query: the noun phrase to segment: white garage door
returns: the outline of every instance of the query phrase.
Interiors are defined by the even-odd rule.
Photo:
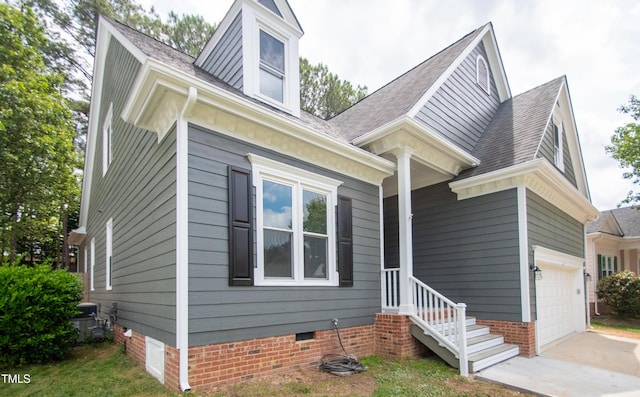
[[[582,276],[581,269],[565,266],[558,266],[550,264],[538,263],[537,265],[542,271],[542,279],[535,281],[536,285],[537,318],[536,329],[538,345],[539,349],[558,339],[577,331],[583,330],[584,323],[579,318],[585,314],[582,305],[583,294],[580,282]]]

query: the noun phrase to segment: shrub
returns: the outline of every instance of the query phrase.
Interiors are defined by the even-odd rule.
[[[629,271],[623,271],[612,275],[600,280],[597,288],[599,297],[615,311],[619,316],[628,318],[629,317],[640,318],[640,277]]]
[[[53,270],[46,264],[33,267],[21,266],[16,263],[0,265],[0,367],[8,367],[31,363],[43,363],[63,359],[76,342],[77,333],[70,320],[77,312],[77,306],[80,301],[82,292],[81,284],[77,277],[63,270]]]

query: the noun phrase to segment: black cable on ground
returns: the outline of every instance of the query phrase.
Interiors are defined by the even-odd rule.
[[[326,372],[340,376],[347,376],[356,373],[362,372],[367,370],[367,367],[362,364],[353,356],[347,353],[342,342],[338,327],[337,326],[337,321],[334,321],[334,324],[340,345],[345,355],[335,354],[325,354],[321,359],[320,369]]]

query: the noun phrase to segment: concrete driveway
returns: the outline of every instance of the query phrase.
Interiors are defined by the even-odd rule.
[[[493,382],[504,384],[513,388],[544,396],[575,397],[597,396],[634,397],[640,396],[640,339],[632,339],[590,332],[573,334],[545,350],[542,355],[531,358],[517,357],[479,372],[475,377]]]

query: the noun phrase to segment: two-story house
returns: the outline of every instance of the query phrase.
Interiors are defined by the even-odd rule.
[[[361,357],[375,353],[398,357],[420,352],[426,345],[465,374],[517,354],[532,355],[563,335],[584,330],[585,302],[584,290],[585,224],[599,215],[590,200],[566,77],[562,77],[512,97],[491,23],[476,29],[330,120],[322,120],[299,109],[298,47],[303,30],[286,0],[236,0],[199,56],[195,59],[106,17],[99,21],[79,228],[72,235],[88,271],[90,299],[106,309],[117,303],[116,338],[158,379],[174,389],[203,389],[216,384],[318,363],[323,354],[339,351],[335,321],[350,353]]]

